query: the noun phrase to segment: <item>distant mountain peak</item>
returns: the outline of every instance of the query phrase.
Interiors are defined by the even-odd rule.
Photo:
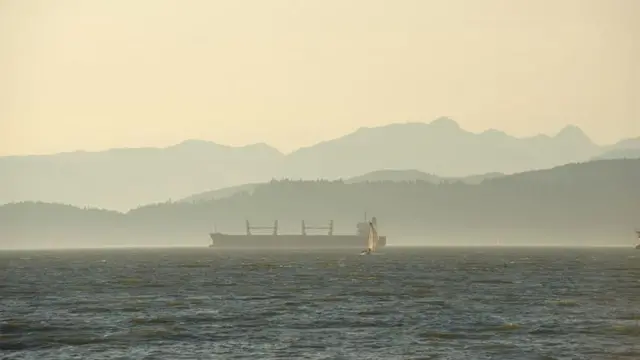
[[[586,134],[577,126],[570,124],[561,129],[556,136],[558,137],[565,136],[585,136],[586,138]]]
[[[259,143],[248,144],[241,147],[246,148],[257,148],[261,149],[270,148],[274,148],[264,142],[257,142]]]
[[[169,147],[176,147],[195,146],[199,146],[216,145],[220,145],[213,142],[207,140],[195,139],[188,139]]]
[[[637,138],[630,138],[618,141],[617,143],[612,146],[610,146],[610,148],[629,149],[633,149],[640,148],[640,137],[635,137]]]
[[[497,138],[502,137],[509,137],[509,135],[502,131],[494,129],[487,129],[481,133],[481,135],[495,137]]]
[[[496,129],[491,128],[486,130],[485,129],[484,133],[489,133],[487,134],[495,133],[504,134],[504,132]]]
[[[439,117],[431,122],[430,125],[437,128],[444,129],[452,129],[459,130],[460,126],[457,122],[452,119],[448,117]]]
[[[558,132],[554,138],[568,145],[574,144],[570,146],[576,146],[577,144],[588,145],[595,147],[596,146],[586,134],[578,127],[574,125],[567,125]]]
[[[276,155],[283,155],[282,152],[266,143],[262,142],[258,142],[260,143],[249,144],[242,147],[241,148],[241,149],[253,151],[258,151],[264,153],[270,153]]]

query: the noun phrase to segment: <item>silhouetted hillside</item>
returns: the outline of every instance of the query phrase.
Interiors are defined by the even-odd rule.
[[[249,183],[251,184],[246,184],[229,187],[224,188],[205,192],[192,195],[179,201],[184,202],[195,202],[208,201],[220,199],[229,197],[235,195],[239,193],[246,193],[251,194],[256,187],[263,183]]]
[[[496,173],[469,176],[460,178],[442,178],[432,174],[429,174],[415,170],[380,170],[369,173],[344,180],[345,184],[350,184],[362,182],[384,182],[388,181],[399,182],[409,182],[424,181],[436,184],[445,181],[453,182],[458,181],[468,184],[477,184],[487,179],[504,176],[504,174]],[[245,192],[251,194],[255,188],[262,184],[258,183],[253,183],[214,190],[192,195],[179,201],[186,202],[207,201],[229,197],[238,193]]]
[[[499,131],[491,130],[478,134],[463,130],[452,119],[442,118],[428,124],[424,123],[397,124],[375,128],[364,128],[343,137],[298,150],[286,156],[265,144],[234,148],[204,141],[191,140],[166,148],[115,149],[101,152],[77,152],[43,156],[0,157],[0,203],[23,201],[63,202],[75,205],[127,210],[139,204],[184,198],[199,193],[272,179],[346,179],[382,169],[409,169],[447,179],[465,177],[475,174],[508,173],[547,168],[572,162],[585,161],[605,151],[625,148],[636,142],[632,139],[602,148],[596,145],[577,127],[569,126],[554,136],[541,135],[528,138],[516,138]]]
[[[3,247],[61,244],[85,245],[92,244],[152,244],[161,245],[208,244],[207,234],[215,225],[218,231],[242,234],[245,218],[256,224],[270,224],[278,218],[283,232],[299,232],[299,223],[303,218],[309,223],[324,223],[330,219],[335,221],[337,232],[354,232],[356,222],[361,220],[364,212],[378,217],[381,232],[387,234],[391,245],[410,241],[424,243],[492,243],[499,239],[504,243],[633,243],[633,228],[640,224],[640,160],[606,160],[579,164],[571,164],[547,170],[529,172],[487,180],[475,186],[458,182],[435,184],[425,181],[409,182],[377,182],[348,184],[342,181],[275,181],[255,187],[253,194],[241,193],[214,201],[195,203],[163,203],[144,206],[122,214],[114,212],[77,209],[69,206],[35,203],[10,204],[0,207],[0,237]]]
[[[625,149],[640,149],[640,137],[635,137],[637,138],[632,138],[624,139],[612,145],[607,146],[603,147],[603,151],[607,151]]]
[[[595,160],[619,159],[636,159],[640,158],[640,148],[625,148],[621,149],[616,149],[608,151],[604,153],[593,158]]]
[[[430,182],[435,184],[440,182],[443,180],[439,176],[416,170],[380,170],[363,174],[365,175],[355,176],[344,181],[349,184],[363,182],[372,182],[391,181],[396,182],[419,181],[423,181]]]
[[[635,138],[627,139],[620,141],[616,144],[604,147],[602,152],[598,155],[593,157],[592,160],[622,159],[635,159],[640,158],[640,138]]]
[[[0,203],[23,201],[36,201],[57,202],[122,210],[127,210],[140,204],[183,198],[190,195],[212,189],[259,181],[267,181],[273,177],[273,169],[282,159],[283,155],[276,150],[265,145],[256,145],[238,148],[223,146],[209,142],[191,140],[164,149],[154,148],[118,149],[101,152],[76,152],[45,156],[0,157]]]
[[[350,178],[344,181],[345,183],[372,182],[390,181],[399,182],[407,182],[424,181],[436,184],[440,183],[444,181],[453,182],[457,181],[468,184],[477,184],[487,179],[504,176],[504,174],[498,173],[492,173],[477,175],[472,175],[458,178],[452,177],[449,178],[441,177],[416,170],[378,170],[363,175]]]

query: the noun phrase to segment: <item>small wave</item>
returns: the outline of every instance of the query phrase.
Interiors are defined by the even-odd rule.
[[[418,336],[422,338],[449,339],[447,340],[458,339],[465,339],[469,337],[465,334],[461,333],[448,332],[440,331],[427,331],[420,333]]]
[[[472,283],[477,284],[513,284],[513,281],[508,280],[496,279],[475,279],[477,280],[473,280]]]
[[[205,286],[223,287],[232,286],[236,286],[237,284],[236,282],[230,281],[206,281],[202,284]]]
[[[114,309],[109,307],[97,306],[86,306],[82,307],[76,307],[72,309],[69,310],[70,313],[77,314],[90,314],[109,313],[113,311]]]
[[[157,324],[162,325],[173,324],[177,323],[177,319],[172,317],[152,317],[148,318],[138,317],[133,317],[135,318],[131,318],[130,322],[134,325],[150,325]]]
[[[388,314],[388,311],[386,310],[366,310],[356,313],[360,316],[380,316]]]
[[[357,319],[352,319],[348,321],[344,319],[329,320],[303,321],[293,323],[288,325],[287,328],[298,330],[323,329],[350,329],[352,330],[357,329],[380,328],[390,328],[403,327],[403,322],[396,320],[380,319],[372,318],[368,319],[364,318],[359,318]]]
[[[142,312],[148,308],[148,304],[137,304],[133,305],[125,305],[115,309],[117,311],[128,313]]]
[[[555,335],[564,334],[564,332],[554,327],[537,327],[530,331],[529,330],[529,334],[536,335]]]
[[[14,319],[8,319],[8,320],[0,322],[0,333],[7,334],[18,334],[38,332],[53,332],[65,329],[64,328],[51,325],[44,322],[36,322]]]
[[[345,296],[333,295],[331,296],[326,296],[322,298],[318,299],[316,299],[317,302],[322,303],[339,303],[343,302],[348,298]]]
[[[142,283],[143,281],[142,279],[138,278],[128,277],[124,277],[126,278],[121,278],[114,281],[113,282],[113,283],[125,285],[129,285],[136,286]]]
[[[179,264],[175,267],[182,268],[210,268],[211,266],[211,264],[201,264],[195,263],[197,264]]]
[[[569,299],[564,299],[560,300],[550,301],[552,304],[563,307],[576,307],[580,306],[579,302],[575,301],[577,300]]]
[[[640,338],[640,325],[636,324],[617,324],[612,327],[612,330],[616,333],[621,334],[619,335],[639,336]]]
[[[521,325],[514,323],[506,323],[496,326],[490,327],[491,330],[496,331],[512,331],[521,329]]]
[[[169,341],[173,340],[176,341],[192,340],[199,337],[187,331],[176,323],[165,326],[137,326],[133,328],[104,335],[103,341],[120,342],[124,341],[129,342],[134,341],[150,341],[154,340]]]
[[[423,296],[429,294],[433,294],[433,287],[413,287],[407,292],[414,296]]]
[[[439,299],[427,299],[423,302],[430,305],[434,305],[444,307],[451,307],[451,304],[445,300]]]
[[[389,291],[368,290],[362,290],[352,294],[352,295],[356,296],[360,296],[381,297],[389,297],[396,296],[396,294],[388,292]]]
[[[176,300],[170,300],[168,301],[167,301],[166,305],[173,308],[178,307],[189,307],[189,303],[184,301]]]

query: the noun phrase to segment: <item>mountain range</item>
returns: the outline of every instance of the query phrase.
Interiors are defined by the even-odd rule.
[[[348,179],[381,170],[410,170],[446,179],[496,173],[510,174],[599,158],[640,157],[640,138],[626,139],[612,145],[600,146],[591,141],[579,127],[567,126],[554,136],[540,135],[524,138],[517,138],[496,130],[474,133],[464,130],[452,119],[440,118],[428,123],[401,123],[372,128],[363,128],[339,138],[326,141],[285,154],[266,144],[257,144],[241,147],[232,147],[201,140],[188,140],[176,145],[164,148],[125,148],[94,152],[79,151],[49,155],[0,157],[0,204],[23,201],[45,201],[120,210],[125,210],[144,204],[174,199],[183,199],[202,192],[277,179]]]
[[[502,244],[615,245],[635,246],[634,227],[640,226],[640,159],[615,159],[563,165],[555,168],[488,178],[479,183],[470,184],[462,181],[368,181],[320,180],[314,181],[274,180],[255,186],[250,193],[237,193],[216,199],[197,202],[165,202],[141,206],[126,212],[95,209],[84,209],[67,205],[36,202],[22,202],[0,206],[0,248],[34,248],[154,245],[161,246],[207,245],[209,232],[214,230],[226,233],[244,233],[245,219],[256,225],[269,225],[278,220],[281,233],[300,234],[300,221],[305,220],[309,224],[322,224],[335,219],[335,233],[349,234],[355,232],[355,224],[363,219],[364,213],[378,218],[380,231],[388,236],[390,244],[464,244],[469,245],[494,244],[499,240]]]

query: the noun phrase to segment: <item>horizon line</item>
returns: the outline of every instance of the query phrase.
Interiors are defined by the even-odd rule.
[[[622,249],[627,248],[634,249],[634,245],[622,244],[585,244],[581,245],[575,244],[546,244],[542,243],[538,244],[506,244],[502,245],[484,244],[469,244],[465,243],[455,244],[443,244],[433,243],[431,244],[388,244],[384,248],[422,248],[459,249],[463,248],[470,249],[512,249],[516,248],[523,249],[531,248],[544,249],[571,249],[600,248],[611,248]],[[63,251],[110,250],[161,250],[198,249],[209,248],[205,245],[139,245],[117,245],[68,247],[64,246],[58,247],[27,247],[23,248],[17,247],[0,248],[0,252],[10,252],[53,251]],[[248,248],[246,249],[233,249],[211,250],[215,252],[264,252],[277,251],[296,252],[302,250],[308,250],[304,252],[317,253],[317,250],[299,249],[294,248],[290,249],[278,249]],[[343,249],[325,249],[330,250],[340,251]]]

